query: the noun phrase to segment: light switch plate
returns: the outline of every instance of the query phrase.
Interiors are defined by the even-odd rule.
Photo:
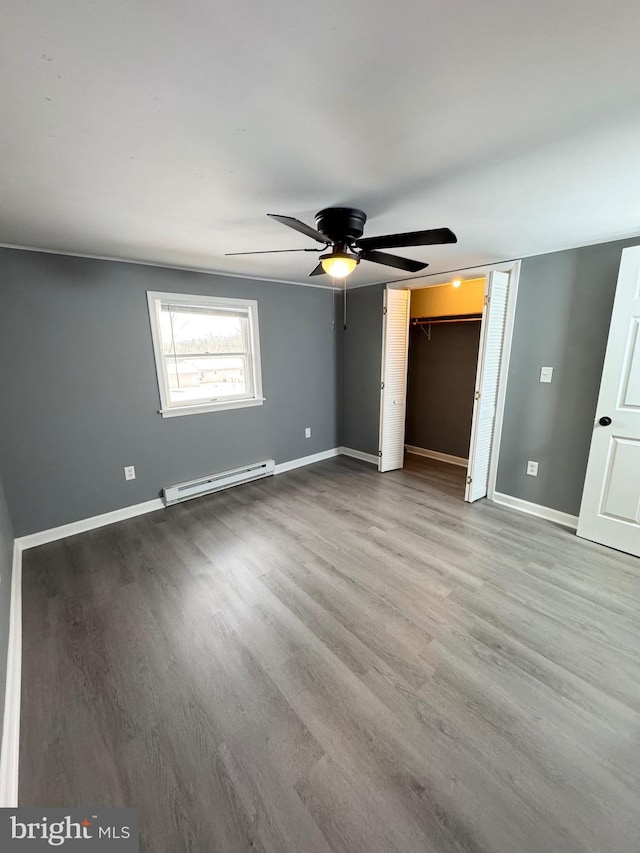
[[[540,383],[552,383],[553,367],[541,367],[540,376]]]

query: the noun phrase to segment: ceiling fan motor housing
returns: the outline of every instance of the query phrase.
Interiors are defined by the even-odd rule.
[[[347,246],[362,236],[367,217],[363,211],[352,208],[326,208],[316,213],[316,228],[326,237],[329,242],[343,244]]]

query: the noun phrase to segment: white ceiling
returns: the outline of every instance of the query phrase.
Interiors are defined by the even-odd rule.
[[[362,207],[369,216],[365,236],[446,226],[458,233],[458,245],[396,251],[429,262],[429,273],[640,234],[640,4],[635,0],[540,0],[522,4],[507,0],[325,0],[324,4],[302,0],[56,0],[4,0],[0,52],[0,243],[304,282],[317,259],[310,253],[225,258],[225,252],[312,246],[312,241],[265,217],[267,212],[296,216],[313,225],[316,210],[335,205]],[[407,274],[363,262],[351,277],[352,284],[393,280]]]

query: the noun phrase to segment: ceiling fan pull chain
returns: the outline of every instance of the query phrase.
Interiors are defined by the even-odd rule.
[[[345,277],[344,282],[344,296],[343,317],[343,330],[347,330],[347,282]]]

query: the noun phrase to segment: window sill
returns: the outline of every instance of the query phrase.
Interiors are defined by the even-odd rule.
[[[166,409],[160,409],[159,412],[163,418],[168,418],[187,415],[220,411],[258,406],[262,405],[266,398],[260,398],[237,400],[223,401],[215,403],[210,403],[177,407]]]

